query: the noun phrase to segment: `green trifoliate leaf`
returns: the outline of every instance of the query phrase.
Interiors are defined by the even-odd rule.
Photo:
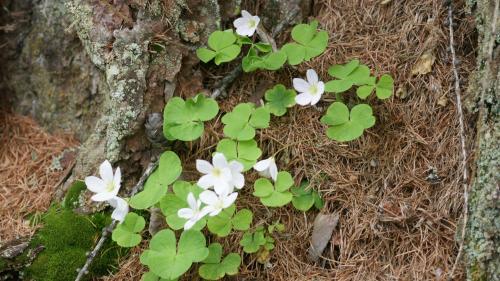
[[[204,235],[198,231],[191,230],[183,231],[177,244],[175,235],[172,230],[166,229],[160,231],[154,235],[149,244],[149,249],[144,251],[140,258],[141,263],[148,266],[151,272],[162,278],[169,279],[174,279],[179,277],[187,271],[191,266],[193,262],[200,262],[208,256],[209,252]]]
[[[199,94],[193,98],[186,101],[178,97],[171,98],[165,107],[164,114],[164,122],[163,129],[165,137],[170,140],[178,139],[184,141],[191,141],[200,137],[204,130],[204,125],[203,121],[207,121],[215,117],[218,112],[218,106],[215,100],[210,98],[206,98],[203,94]]]
[[[168,185],[174,182],[180,175],[182,171],[181,161],[175,153],[171,151],[165,151],[160,157],[158,169],[153,172],[147,180],[144,186],[144,190],[131,197],[129,204],[135,209],[146,209],[159,202],[163,195],[167,194]]]
[[[255,232],[245,232],[241,240],[240,241],[240,245],[243,247],[243,251],[247,253],[253,253],[257,252],[260,248],[262,246],[266,244],[266,239],[263,231],[257,231]]]
[[[237,38],[234,34],[232,30],[227,30],[225,31],[216,31],[212,33],[209,37],[208,41],[208,45],[211,49],[205,48],[199,48],[196,52],[199,59],[206,63],[214,59],[216,66],[224,62],[228,62],[236,58],[241,51],[240,42],[236,42]]]
[[[188,208],[187,197],[191,191],[196,198],[204,190],[197,185],[184,181],[176,181],[173,186],[173,193],[167,193],[160,201],[160,208],[165,216],[167,223],[169,227],[175,230],[182,229],[187,220],[183,218],[180,218],[177,214],[178,210],[184,208]],[[197,230],[202,230],[206,223],[206,219],[204,218],[198,221],[191,229]]]
[[[239,255],[235,253],[229,253],[221,262],[222,252],[222,246],[218,243],[212,243],[209,247],[209,255],[203,262],[204,264],[200,266],[199,271],[199,275],[203,278],[207,280],[218,280],[222,278],[226,275],[234,275],[238,273],[238,269],[241,263],[241,259]]]
[[[353,140],[361,136],[364,130],[371,127],[375,124],[375,119],[371,107],[366,104],[360,104],[353,107],[350,112],[346,105],[340,102],[334,102],[328,109],[326,115],[321,118],[321,122],[330,126],[327,131],[327,135],[328,137],[340,142]]]
[[[250,52],[243,58],[242,63],[243,70],[246,72],[250,72],[254,71],[258,69],[273,70],[277,70],[281,68],[285,62],[286,62],[287,58],[286,54],[282,51],[272,52],[265,55],[261,57],[254,53]]]
[[[244,141],[253,139],[255,135],[255,128],[265,128],[269,126],[270,114],[265,108],[261,107],[256,109],[254,104],[250,103],[243,103],[236,106],[232,111],[227,113],[222,117],[222,121],[225,125],[224,130],[225,135],[233,139],[240,141]]]
[[[334,65],[330,67],[328,71],[329,75],[333,77],[339,79],[330,81],[325,84],[325,91],[328,92],[340,93],[344,92],[348,90],[354,85],[373,85],[375,82],[375,77],[370,76],[370,69],[365,65],[360,64],[358,60],[353,60],[348,63],[344,65]]]
[[[377,84],[376,89],[376,96],[380,99],[386,99],[390,97],[392,95],[394,86],[394,80],[390,75],[386,74],[385,74],[380,77],[380,78]]]
[[[260,198],[260,200],[265,206],[274,207],[280,207],[285,205],[289,203],[292,199],[292,194],[288,191],[293,184],[293,180],[290,174],[286,170],[278,173],[277,179],[274,185],[267,179],[263,178],[257,180],[254,184],[254,191],[253,195]]]
[[[328,33],[325,31],[317,31],[318,21],[314,21],[309,24],[299,24],[292,29],[292,38],[297,43],[288,43],[283,46],[282,51],[286,53],[288,61],[292,66],[300,63],[305,60],[308,61],[324,52],[328,43]]]
[[[144,189],[140,192],[130,198],[129,205],[135,209],[140,209],[138,210],[146,209],[150,207],[159,202],[163,195],[167,194],[168,186],[161,181],[160,182],[159,171],[157,170],[151,174],[144,185]]]
[[[247,141],[236,141],[229,139],[224,139],[219,142],[215,151],[223,153],[228,161],[235,160],[241,163],[244,167],[244,171],[249,171],[257,161],[257,159],[261,156],[262,152],[258,147],[256,141],[252,139]]]
[[[286,89],[284,85],[278,84],[271,89],[266,91],[265,96],[266,102],[265,106],[270,112],[276,116],[281,116],[285,114],[288,108],[293,106],[296,102],[295,103],[296,92],[291,89]]]
[[[392,95],[394,86],[394,80],[389,74],[385,74],[380,77],[378,82],[375,85],[374,81],[369,81],[374,83],[361,86],[357,89],[357,95],[362,99],[366,99],[373,91],[375,88],[376,96],[380,99],[387,99]]]
[[[152,272],[151,271],[146,273],[141,277],[141,281],[177,281],[178,279],[179,278],[172,279],[168,279],[162,278],[158,276]]]
[[[243,209],[239,211],[235,214],[235,204],[225,209],[215,217],[209,217],[207,224],[208,230],[219,237],[223,237],[228,236],[232,229],[241,230],[247,230],[252,222],[253,215],[251,211],[247,209]]]
[[[317,192],[311,189],[307,189],[308,185],[308,182],[304,182],[298,187],[291,187],[291,191],[293,195],[292,203],[295,208],[301,211],[308,211],[314,204],[319,209],[322,207],[323,203],[321,198]]]
[[[141,235],[137,233],[139,233],[144,229],[145,225],[145,221],[143,217],[136,214],[131,212],[126,215],[125,220],[116,227],[113,231],[112,236],[112,240],[122,247],[133,247],[139,244],[141,240]]]
[[[261,52],[267,53],[272,51],[272,46],[270,44],[266,43],[258,42],[260,43],[255,43],[254,45],[257,50]]]

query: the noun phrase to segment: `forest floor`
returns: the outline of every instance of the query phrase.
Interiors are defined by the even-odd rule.
[[[279,221],[286,225],[285,233],[278,235],[268,269],[247,256],[235,280],[445,280],[454,263],[458,249],[455,236],[463,206],[460,161],[460,136],[453,84],[447,22],[447,10],[440,1],[425,0],[395,1],[389,5],[382,5],[377,1],[323,0],[316,3],[313,13],[330,36],[327,52],[304,65],[275,72],[261,72],[243,75],[229,90],[229,96],[220,101],[221,111],[228,111],[239,102],[260,100],[265,90],[278,82],[290,87],[292,78],[312,67],[326,79],[328,66],[357,58],[379,74],[390,73],[395,77],[396,95],[386,102],[372,101],[377,124],[356,141],[343,144],[328,139],[319,120],[328,103],[320,102],[315,110],[294,107],[282,118],[273,118],[270,128],[260,131],[257,137],[260,148],[267,153],[263,158],[276,153],[278,167],[293,174],[297,183],[306,178],[315,190],[319,191],[325,202],[324,212],[338,213],[340,218],[322,264],[313,264],[306,259],[315,212],[302,213],[290,207],[272,211],[265,209],[251,193],[250,183],[242,193],[237,205],[252,209],[256,218],[265,218],[270,222]],[[1,132],[0,163],[0,185],[2,189],[0,200],[0,238],[5,239],[31,234],[34,230],[24,223],[26,213],[42,212],[49,206],[53,192],[65,175],[65,169],[71,165],[67,163],[60,169],[50,170],[55,157],[59,157],[63,151],[78,144],[68,135],[47,135],[28,118],[2,113],[0,124],[8,124]],[[455,39],[462,87],[465,92],[468,75],[475,67],[475,45],[474,19],[467,16],[465,10],[456,10]],[[182,157],[186,179],[194,180],[196,176],[195,159],[207,159],[222,136],[222,123],[217,119],[208,123],[206,132],[200,141],[188,145],[178,144],[174,150]],[[119,271],[103,280],[139,280],[145,270],[139,262],[140,245],[120,262]],[[215,75],[212,68],[202,69],[208,80],[204,82],[209,89],[211,81],[230,71],[235,66],[230,64]],[[222,241],[226,250],[238,251],[238,244],[241,234],[232,234]],[[474,138],[473,115],[466,115],[467,144],[470,149]],[[180,94],[185,97],[194,96],[189,87],[182,89],[183,79],[188,82],[192,77],[179,77]],[[259,4],[248,4],[247,9],[259,14]],[[457,280],[463,280],[463,266],[458,269]],[[285,42],[289,33],[285,31],[277,43]],[[247,182],[253,182],[257,176],[250,175]],[[260,81],[273,81],[269,85]]]

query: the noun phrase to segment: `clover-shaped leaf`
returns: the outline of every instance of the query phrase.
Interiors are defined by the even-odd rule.
[[[211,98],[206,98],[203,94],[199,94],[185,102],[182,98],[176,97],[171,98],[165,107],[164,114],[164,122],[163,129],[165,137],[169,140],[174,140],[191,141],[200,137],[204,130],[204,125],[203,121],[207,121],[213,118],[217,115],[219,109],[216,101]]]
[[[254,232],[246,232],[244,233],[242,238],[240,241],[240,245],[243,246],[243,251],[247,253],[253,253],[257,252],[260,248],[260,247],[265,245],[266,243],[266,239],[264,233],[264,231],[260,230],[258,230]]]
[[[197,185],[184,181],[176,181],[173,186],[173,193],[167,193],[160,201],[160,208],[165,216],[167,223],[169,227],[175,230],[182,229],[187,220],[183,218],[180,218],[177,214],[178,210],[182,208],[188,208],[187,197],[190,192],[192,192],[196,198],[204,190]],[[191,229],[197,230],[201,230],[205,225],[207,219],[203,218],[198,221]]]
[[[371,84],[363,85],[358,88],[356,92],[361,99],[366,99],[372,92],[375,88],[376,96],[380,99],[387,99],[392,95],[394,86],[394,80],[389,74],[385,74],[380,77],[378,82]]]
[[[321,122],[330,126],[327,130],[327,136],[330,138],[340,142],[353,140],[361,136],[364,130],[371,127],[375,124],[375,119],[371,107],[366,104],[360,104],[353,107],[350,112],[347,106],[340,102],[334,102],[329,107],[326,114],[321,118]]]
[[[257,145],[256,141],[252,139],[247,141],[236,141],[229,139],[222,139],[217,146],[216,151],[223,153],[228,161],[232,160],[236,160],[245,166],[243,171],[247,171],[252,168],[257,161],[257,159],[261,156],[262,152]]]
[[[255,135],[255,128],[266,128],[269,126],[270,114],[264,107],[255,108],[255,105],[251,103],[241,103],[234,108],[233,111],[227,113],[222,117],[222,121],[225,125],[223,130],[225,135],[235,140],[244,141],[253,139]]]
[[[224,31],[214,31],[209,37],[208,41],[208,45],[211,49],[205,48],[200,48],[195,51],[199,59],[206,63],[213,59],[214,59],[216,65],[219,65],[224,62],[228,62],[236,58],[241,51],[241,47],[236,42],[237,38],[234,34],[232,30],[228,30]]]
[[[265,206],[274,207],[280,207],[285,205],[289,203],[292,199],[293,195],[288,191],[293,184],[293,179],[289,173],[284,171],[278,173],[276,183],[273,185],[268,179],[264,178],[258,179],[254,184],[254,191],[253,195],[260,198],[260,200]]]
[[[158,276],[152,272],[151,271],[142,275],[141,280],[142,281],[177,281],[178,279],[179,278],[172,279],[168,279],[162,278]]]
[[[288,108],[296,104],[295,100],[296,92],[291,89],[286,89],[284,85],[279,84],[270,89],[265,92],[265,98],[267,102],[265,106],[270,112],[276,116],[281,116],[285,114]]]
[[[298,187],[291,187],[291,191],[293,195],[292,201],[292,205],[297,209],[304,212],[309,210],[313,205],[319,209],[323,206],[323,202],[317,191],[311,189],[307,189],[308,185],[308,182],[304,182]]]
[[[354,85],[371,85],[375,83],[375,77],[370,76],[370,69],[365,65],[359,63],[359,60],[353,60],[343,65],[334,65],[330,67],[328,71],[329,75],[338,79],[330,81],[325,84],[325,91],[328,92],[340,93],[344,92],[348,90]]]
[[[283,51],[273,52],[267,54],[263,56],[259,56],[254,52],[250,52],[242,59],[242,67],[245,72],[250,72],[254,71],[258,69],[273,70],[277,70],[281,68],[287,59],[287,55]]]
[[[135,209],[146,209],[159,202],[163,195],[167,194],[168,185],[175,181],[180,175],[182,171],[181,161],[175,153],[171,151],[165,151],[160,157],[158,169],[149,176],[144,186],[144,190],[131,197],[129,204]]]
[[[162,278],[169,279],[173,279],[177,278],[186,272],[191,266],[193,262],[199,262],[205,259],[209,253],[204,235],[200,231],[190,230],[184,231],[181,235],[177,245],[175,234],[171,229],[164,229],[154,235],[149,244],[149,249],[145,250],[140,257],[141,263],[148,266],[151,272]]]
[[[243,209],[239,211],[235,214],[236,208],[234,204],[229,207],[225,209],[220,213],[217,216],[209,217],[207,224],[209,231],[215,234],[220,237],[228,236],[232,229],[242,231],[246,230],[249,228],[253,218],[253,213],[248,209]]]
[[[235,253],[229,253],[221,262],[222,254],[222,248],[221,244],[217,243],[213,243],[208,246],[209,251],[209,255],[203,262],[204,264],[200,266],[199,271],[199,275],[203,278],[207,280],[218,280],[222,278],[226,275],[234,275],[238,273],[238,269],[241,263],[241,259],[239,255]]]
[[[304,61],[308,61],[312,58],[318,56],[324,52],[328,43],[328,33],[325,31],[317,31],[318,21],[314,21],[309,24],[300,24],[294,27],[291,34],[292,37],[296,43],[287,43],[282,47],[282,51],[286,53],[288,61],[292,65],[296,65]]]
[[[131,212],[126,215],[125,220],[121,223],[113,230],[112,235],[112,240],[116,242],[119,246],[124,247],[133,247],[139,244],[141,240],[141,235],[137,233],[139,233],[144,229],[145,225],[145,221],[143,217],[136,214],[136,213]]]

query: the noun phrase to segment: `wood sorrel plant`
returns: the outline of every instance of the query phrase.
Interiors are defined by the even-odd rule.
[[[393,93],[393,79],[387,73],[378,78],[371,76],[370,69],[355,59],[343,65],[332,65],[327,72],[334,80],[323,82],[313,68],[306,71],[305,79],[297,78],[292,79],[293,90],[281,84],[276,85],[265,93],[265,105],[259,106],[249,103],[241,103],[222,116],[224,138],[217,144],[211,162],[199,159],[195,165],[201,176],[196,183],[179,180],[182,170],[181,160],[173,151],[166,151],[161,155],[158,168],[148,178],[142,191],[128,199],[117,198],[120,181],[119,167],[114,175],[110,164],[106,162],[100,167],[101,179],[89,176],[85,181],[90,190],[98,194],[92,198],[97,201],[108,201],[115,209],[113,218],[121,222],[112,234],[113,240],[123,247],[132,247],[138,245],[142,238],[140,233],[145,227],[145,219],[136,213],[128,213],[128,204],[135,209],[159,208],[165,217],[168,228],[155,233],[149,242],[149,248],[142,253],[139,260],[151,270],[143,276],[143,280],[176,280],[191,268],[193,263],[201,263],[199,274],[203,279],[214,280],[238,273],[242,254],[234,253],[225,254],[221,244],[215,242],[207,246],[205,234],[220,239],[238,231],[244,232],[239,244],[245,254],[258,253],[258,260],[263,260],[274,247],[275,239],[272,234],[284,231],[286,227],[278,222],[265,226],[261,223],[252,226],[254,214],[248,209],[237,208],[235,203],[241,189],[245,188],[244,173],[253,168],[263,177],[255,181],[253,195],[259,198],[262,204],[271,208],[283,207],[290,203],[299,211],[307,211],[314,206],[318,209],[322,208],[323,202],[318,192],[310,188],[307,182],[295,187],[292,175],[286,171],[279,171],[274,156],[258,161],[262,153],[255,140],[256,130],[269,127],[271,114],[283,117],[289,108],[297,104],[304,106],[317,104],[325,93],[335,93],[336,101],[329,106],[321,121],[328,126],[326,133],[328,137],[337,141],[349,141],[360,137],[364,131],[375,124],[372,108],[365,103],[349,106],[343,102],[343,95],[353,87],[357,87],[355,99],[366,100],[373,91],[378,99],[388,99]],[[269,44],[249,39],[256,30],[260,21],[258,17],[242,11],[243,16],[235,21],[236,33],[232,30],[216,31],[209,36],[207,48],[199,48],[196,53],[202,62],[207,63],[213,61],[217,65],[237,59],[242,50],[248,51],[242,58],[243,70],[248,72],[260,69],[275,70],[283,68],[285,64],[296,65],[321,55],[329,44],[327,31],[319,30],[317,21],[295,26],[291,34],[293,41],[285,44],[280,50],[273,50]],[[165,105],[163,131],[168,140],[192,141],[201,137],[204,131],[204,123],[216,117],[220,111],[215,99],[199,94],[187,101],[175,96]]]

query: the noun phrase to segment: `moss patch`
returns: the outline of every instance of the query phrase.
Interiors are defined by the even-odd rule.
[[[79,215],[70,210],[56,206],[52,206],[43,218],[44,227],[38,231],[31,243],[32,248],[42,245],[46,248],[40,253],[31,266],[27,267],[24,274],[27,280],[47,281],[52,280],[58,280],[63,281],[70,280],[74,280],[77,274],[77,269],[82,267],[86,260],[86,253],[92,249],[95,243],[100,237],[102,228],[109,224],[111,220],[108,214],[102,213],[97,213],[89,216]],[[88,274],[86,280],[107,274],[117,263],[119,256],[123,255],[127,252],[109,239],[99,253],[102,253],[94,259]]]
[[[75,181],[70,187],[67,192],[63,202],[63,207],[67,208],[68,209],[74,209],[80,207],[80,196],[82,192],[86,189],[86,184],[82,181]]]

